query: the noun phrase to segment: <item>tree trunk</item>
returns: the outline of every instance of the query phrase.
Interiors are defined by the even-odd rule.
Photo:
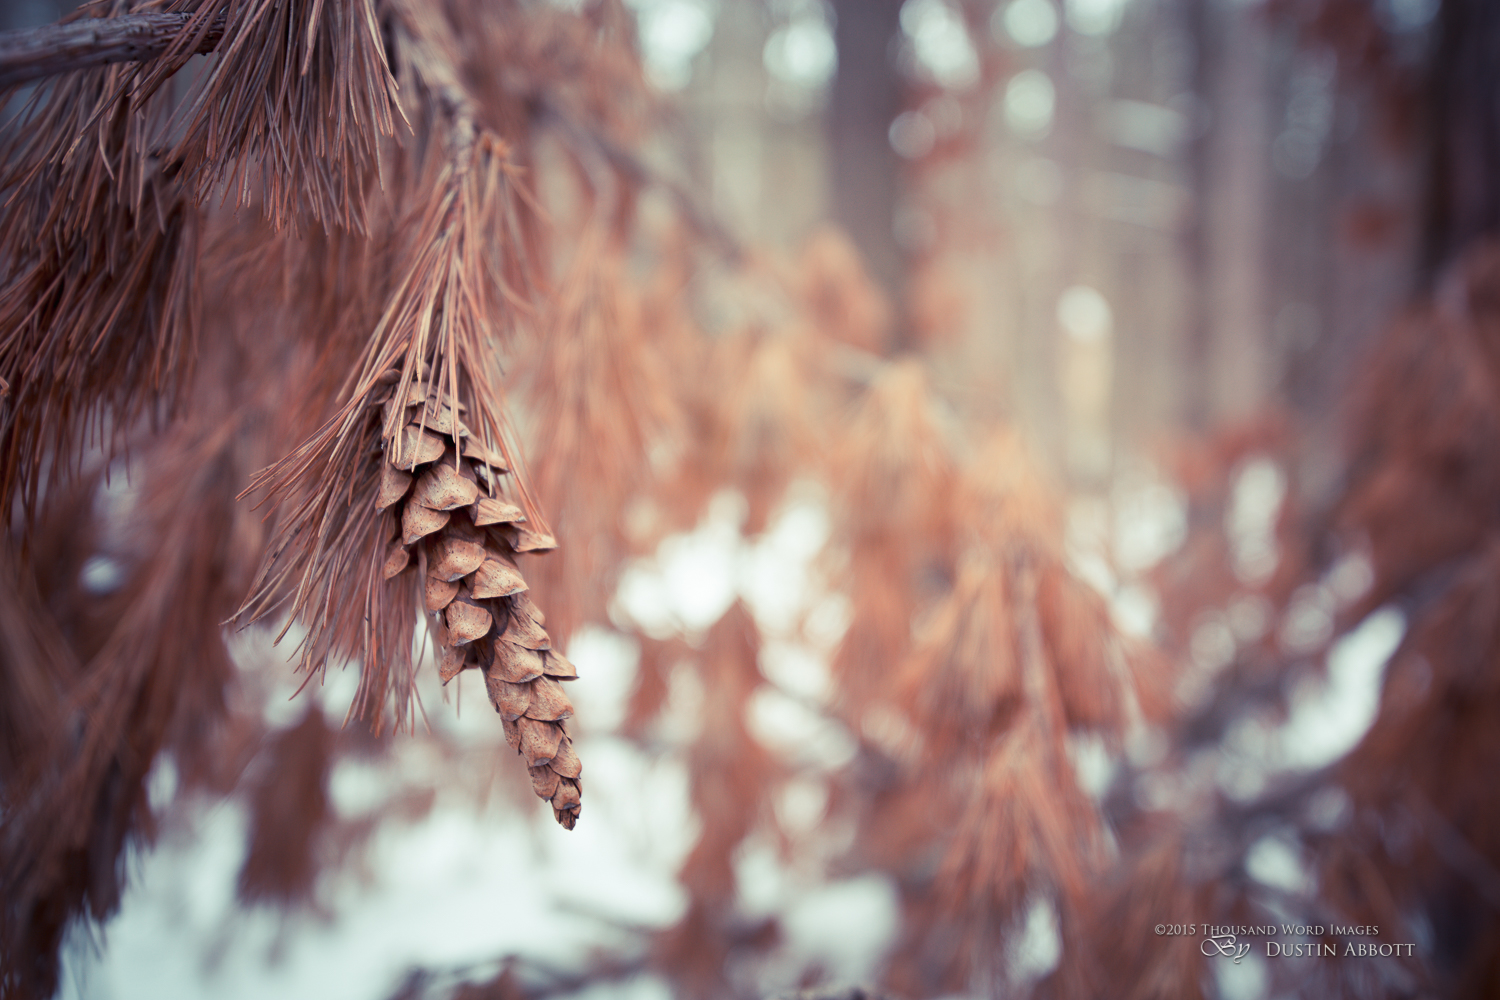
[[[834,0],[837,70],[831,90],[828,115],[830,201],[833,217],[858,247],[871,274],[891,298],[898,312],[894,347],[900,347],[906,339],[902,314],[904,256],[895,238],[894,217],[901,191],[900,165],[888,139],[890,125],[901,109],[902,80],[893,63],[902,0]]]
[[[1491,0],[1444,0],[1438,12],[1429,64],[1429,126],[1431,130],[1421,269],[1423,279],[1429,281],[1457,252],[1477,237],[1500,233],[1500,105],[1500,5]]]

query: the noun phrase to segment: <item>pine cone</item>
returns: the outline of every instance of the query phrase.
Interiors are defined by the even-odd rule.
[[[500,714],[509,745],[524,756],[536,794],[551,803],[558,823],[572,830],[581,809],[581,764],[565,727],[574,710],[559,681],[576,679],[576,670],[550,643],[541,611],[531,602],[515,559],[519,553],[556,548],[550,535],[525,529],[523,509],[497,496],[500,478],[509,471],[502,460],[472,437],[462,420],[463,405],[455,407],[428,394],[415,381],[403,400],[404,418],[385,442],[386,456],[376,502],[377,510],[390,510],[393,538],[383,569],[388,579],[409,570],[423,573],[423,598],[437,637],[439,674],[444,685],[465,668],[482,668],[490,698]],[[397,404],[394,395],[385,404],[388,419]],[[391,371],[385,380],[396,381],[400,375]]]

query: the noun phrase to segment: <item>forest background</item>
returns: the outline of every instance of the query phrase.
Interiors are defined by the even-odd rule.
[[[1500,835],[1488,779],[1500,762],[1496,431],[1499,426],[1500,13],[1482,0],[654,0],[578,2],[155,1],[82,7],[71,24],[145,17],[106,67],[78,68],[88,42],[0,40],[7,97],[0,314],[0,496],[10,513],[0,614],[0,990],[5,996],[752,997],[859,982],[893,996],[1226,997],[1490,996],[1499,979]],[[1266,928],[1241,960],[1204,950],[1204,924]],[[0,8],[21,31],[68,14],[38,0]],[[1332,945],[1333,955],[1280,961],[1267,943]]]

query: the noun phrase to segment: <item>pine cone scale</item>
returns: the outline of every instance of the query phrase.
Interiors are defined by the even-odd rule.
[[[408,500],[402,514],[402,532],[403,544],[409,545],[421,538],[439,531],[449,522],[451,515],[447,512],[435,511]]]
[[[578,676],[576,668],[571,662],[555,650],[549,650],[544,658],[544,664],[543,671],[546,676],[559,680],[576,680]]]
[[[448,582],[455,581],[474,572],[483,564],[485,557],[483,546],[478,543],[465,541],[449,536],[440,539],[433,547],[432,563],[429,568],[429,575]]]
[[[480,566],[475,570],[469,582],[475,598],[495,598],[508,597],[526,590],[528,586],[517,569],[509,565],[500,558],[487,554]]]
[[[440,611],[447,607],[458,593],[460,585],[456,582],[444,581],[429,574],[424,580],[424,605],[427,611],[432,612]]]
[[[455,645],[471,642],[488,634],[493,624],[493,617],[489,611],[479,606],[461,594],[444,608],[445,619],[451,638]]]
[[[473,519],[476,526],[487,526],[493,524],[521,522],[525,520],[523,511],[516,505],[490,498],[480,497],[473,506]]]

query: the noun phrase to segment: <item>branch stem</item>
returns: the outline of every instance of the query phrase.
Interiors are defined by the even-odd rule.
[[[14,29],[0,33],[0,87],[8,87],[63,73],[111,63],[148,61],[164,54],[192,15],[175,13],[143,13],[106,18],[86,18],[34,28]],[[213,51],[224,35],[224,22],[218,19],[206,32],[196,50],[199,54]]]

